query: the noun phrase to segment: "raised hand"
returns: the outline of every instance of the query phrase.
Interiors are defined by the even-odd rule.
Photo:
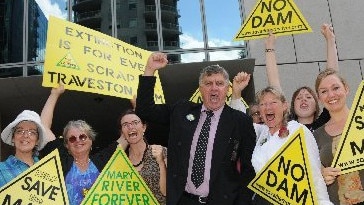
[[[167,57],[167,55],[163,53],[157,52],[156,53],[152,53],[148,59],[145,69],[144,76],[151,76],[155,74],[153,73],[157,70],[166,66],[168,62]]]
[[[123,135],[124,134],[120,134],[120,136],[118,140],[117,141],[119,146],[124,150],[128,147],[129,143],[128,142]]]
[[[331,25],[324,23],[321,27],[321,32],[325,38],[326,40],[335,39],[335,35],[333,31],[333,27]]]
[[[233,99],[237,99],[241,97],[241,93],[243,89],[247,86],[250,80],[250,77],[251,75],[245,72],[240,72],[234,77],[232,85],[232,97]]]
[[[268,49],[275,49],[276,36],[272,33],[272,29],[271,31],[270,29],[268,37],[265,40],[265,48]]]
[[[153,157],[154,157],[159,164],[164,162],[163,147],[160,145],[150,145],[151,147]]]
[[[52,88],[51,93],[52,94],[60,96],[60,95],[64,93],[65,89],[63,84],[59,84],[59,86],[57,87]]]
[[[321,27],[321,32],[324,37],[325,37],[326,43],[327,61],[326,69],[327,68],[331,68],[337,70],[339,69],[338,60],[338,55],[335,37],[335,34],[334,34],[332,25],[331,25],[324,23]]]

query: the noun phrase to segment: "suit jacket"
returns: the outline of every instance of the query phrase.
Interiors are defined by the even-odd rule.
[[[225,105],[221,114],[216,133],[212,156],[208,202],[209,205],[219,205],[224,204],[229,205],[246,204],[250,204],[253,193],[247,187],[248,183],[252,180],[255,175],[254,169],[251,164],[251,158],[255,143],[256,137],[252,119],[243,113],[233,109]],[[170,129],[169,135],[168,148],[167,191],[167,205],[173,205],[177,204],[185,189],[186,182],[189,163],[190,151],[193,137],[203,105],[190,102],[186,100],[180,101],[173,105],[156,105],[154,101],[154,87],[156,79],[154,76],[140,76],[137,97],[136,113],[144,120],[169,125]],[[241,173],[238,172],[236,166],[238,158],[241,160]],[[186,116],[192,114],[195,120],[188,120]]]

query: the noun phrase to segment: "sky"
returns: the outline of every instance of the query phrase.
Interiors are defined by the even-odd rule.
[[[66,5],[66,0],[35,0],[47,18],[51,15],[55,16],[60,17],[66,18],[67,16],[66,9],[65,11]]]
[[[207,27],[209,47],[215,47],[237,45],[243,44],[243,42],[231,42],[235,35],[241,27],[240,20],[240,15],[238,11],[238,0],[205,0],[206,7],[205,7]],[[180,15],[179,22],[183,34],[180,37],[180,46],[185,49],[196,48],[203,48],[203,41],[201,25],[200,9],[199,0],[182,0],[178,2],[178,8]],[[47,18],[51,15],[66,19],[67,17],[66,4],[66,0],[36,0],[39,6],[42,10]],[[210,60],[214,61],[217,60],[224,60],[237,59],[239,51],[231,51],[227,52],[210,53]],[[200,62],[204,57],[204,53],[193,53],[191,54],[186,54],[182,55],[182,62]]]

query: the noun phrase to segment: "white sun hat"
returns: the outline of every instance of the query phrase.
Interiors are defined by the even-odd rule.
[[[37,148],[38,151],[42,149],[45,146],[46,142],[45,138],[46,132],[45,128],[44,127],[41,122],[40,116],[36,112],[28,110],[24,110],[18,115],[14,121],[10,123],[7,127],[4,128],[1,134],[1,138],[3,142],[12,146],[14,146],[12,140],[14,128],[21,122],[24,121],[30,121],[34,122],[37,126],[38,130],[38,138],[39,140]]]

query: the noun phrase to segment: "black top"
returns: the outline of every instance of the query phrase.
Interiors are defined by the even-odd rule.
[[[305,124],[306,127],[312,132],[314,131],[325,124],[325,123],[329,121],[330,119],[331,118],[329,113],[327,109],[325,108],[324,108],[319,117],[315,120],[314,121],[313,123],[309,124]]]

